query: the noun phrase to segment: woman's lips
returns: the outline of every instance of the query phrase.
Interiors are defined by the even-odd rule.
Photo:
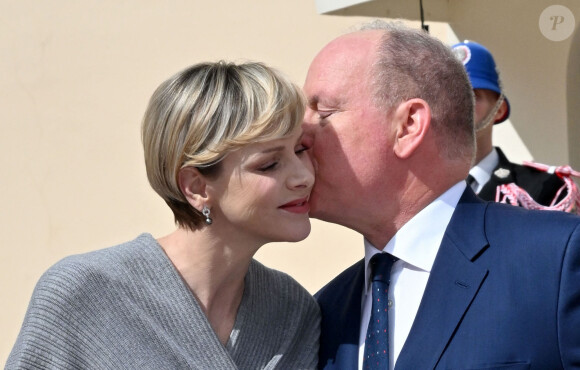
[[[310,209],[307,196],[303,198],[299,199],[287,203],[279,207],[279,208],[289,212],[302,214],[304,213],[308,213]]]

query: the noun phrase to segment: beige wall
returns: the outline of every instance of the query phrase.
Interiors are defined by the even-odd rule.
[[[145,231],[159,237],[173,229],[171,214],[165,205],[149,187],[145,177],[139,133],[140,121],[149,97],[160,82],[179,70],[198,61],[219,59],[260,60],[283,70],[302,85],[310,59],[324,43],[360,19],[317,15],[313,1],[252,0],[172,1],[128,0],[71,1],[1,0],[0,5],[0,95],[0,159],[2,171],[0,182],[0,362],[3,366],[17,334],[35,283],[43,271],[64,256],[108,246],[131,239]],[[273,245],[265,247],[261,259],[293,274],[312,291],[362,254],[361,238],[356,234],[334,226],[316,223],[312,238],[298,245]],[[323,252],[332,253],[340,257],[323,269],[319,264]]]
[[[2,127],[0,138],[0,246],[0,364],[4,363],[17,334],[35,283],[44,270],[64,256],[109,246],[132,238],[145,231],[159,237],[173,229],[171,214],[165,205],[148,186],[145,178],[139,135],[139,124],[148,99],[156,86],[171,74],[195,62],[215,59],[260,60],[286,71],[295,81],[302,83],[310,60],[323,44],[363,18],[316,14],[314,0],[260,0],[166,1],[136,0],[64,1],[0,0],[0,85],[0,123]],[[357,233],[314,220],[312,235],[302,243],[267,245],[258,254],[258,258],[269,265],[291,273],[313,293],[337,273],[362,256],[362,238]],[[558,45],[540,42],[539,36],[521,31],[514,25],[513,30],[527,36],[525,42],[549,48],[545,53],[560,58],[567,53]],[[512,103],[525,112],[526,100],[517,86],[525,81],[508,80]],[[555,152],[554,156],[542,155],[546,160],[565,158],[565,146],[557,141],[546,143],[541,152]],[[432,34],[448,41],[447,25],[430,22]],[[562,79],[543,78],[555,86],[555,97],[549,103],[557,103],[561,97]],[[558,128],[565,119],[564,105],[556,105],[554,119]],[[449,16],[448,1],[439,0],[438,17]],[[457,36],[467,39],[475,31],[463,24]],[[509,65],[513,52],[499,52],[500,61]],[[523,127],[526,116],[515,115],[517,128]],[[482,39],[504,48],[511,47],[493,39]],[[532,81],[526,91],[542,91]],[[527,6],[508,8],[512,12],[527,11]],[[521,63],[513,62],[510,68],[516,70]],[[461,7],[456,11],[467,13],[471,11]],[[479,9],[478,2],[465,0]],[[379,16],[398,16],[393,12]]]
[[[575,169],[580,169],[580,104],[577,103],[580,101],[580,27],[577,26],[571,42],[571,46],[569,54],[567,70],[567,102],[568,124],[569,149],[571,164]],[[580,14],[576,16],[580,19]]]

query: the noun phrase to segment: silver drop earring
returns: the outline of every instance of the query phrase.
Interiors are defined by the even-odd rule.
[[[206,217],[205,222],[207,225],[211,225],[213,221],[209,216],[210,216],[210,210],[205,204],[202,210],[202,214]]]

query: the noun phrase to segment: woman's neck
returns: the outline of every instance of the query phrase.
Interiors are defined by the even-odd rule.
[[[252,257],[258,247],[231,246],[223,239],[215,236],[208,228],[197,231],[191,231],[179,228],[174,232],[157,240],[198,301],[208,320],[222,343],[226,344],[234,324],[238,309],[242,299],[244,288],[244,279]]]

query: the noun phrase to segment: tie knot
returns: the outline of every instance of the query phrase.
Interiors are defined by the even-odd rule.
[[[393,263],[396,262],[397,258],[387,253],[378,253],[373,256],[370,261],[371,269],[371,281],[377,281],[390,282],[390,273]]]

